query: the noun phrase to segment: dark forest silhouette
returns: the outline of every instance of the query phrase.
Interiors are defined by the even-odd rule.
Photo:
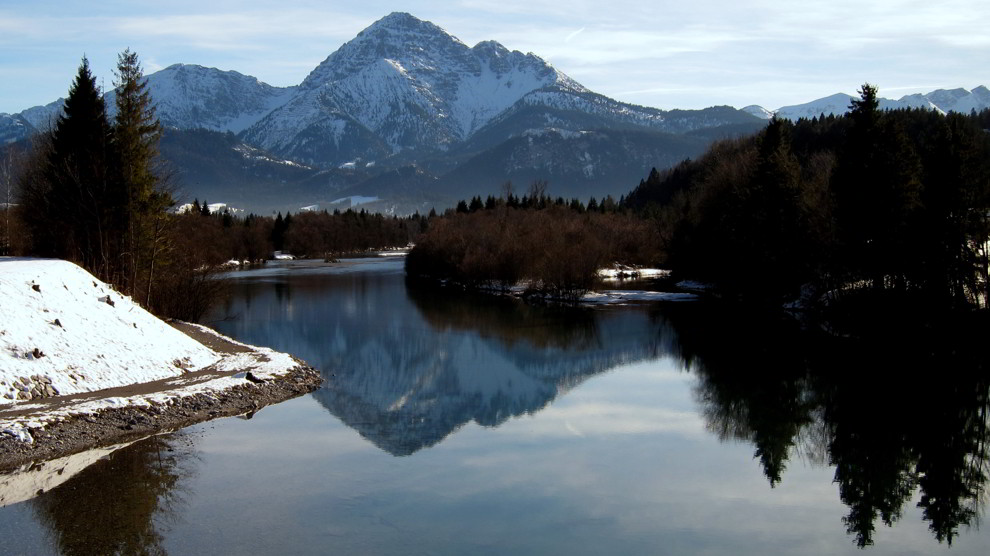
[[[679,275],[712,283],[725,294],[774,301],[795,299],[799,294],[836,297],[908,298],[928,306],[961,308],[987,305],[988,240],[990,236],[990,124],[990,110],[978,114],[938,113],[927,109],[879,111],[875,87],[864,85],[849,114],[794,122],[772,119],[765,130],[754,136],[717,143],[703,156],[662,173],[654,172],[625,198],[625,205],[657,219],[668,263]]]

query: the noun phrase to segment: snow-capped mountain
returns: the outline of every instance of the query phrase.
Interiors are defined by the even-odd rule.
[[[587,125],[680,132],[732,123],[751,116],[733,109],[721,114],[698,111],[665,111],[621,103],[588,90],[534,54],[511,51],[495,41],[483,41],[471,48],[434,24],[405,13],[393,13],[376,22],[327,57],[298,87],[276,88],[239,73],[189,65],[175,65],[148,76],[149,89],[157,107],[157,115],[166,126],[182,129],[201,128],[239,133],[244,142],[298,162],[332,168],[360,159],[368,162],[392,158],[404,163],[442,154],[462,145],[480,132],[498,124],[499,134],[491,139],[492,145],[532,128],[554,127],[580,131]],[[23,112],[24,118],[38,129],[45,128],[62,105],[58,102]],[[106,95],[112,112],[113,91]]]
[[[9,144],[29,135],[35,131],[33,126],[20,114],[12,115],[4,113],[0,113],[0,145]]]
[[[290,99],[296,87],[279,88],[271,86],[251,77],[232,71],[226,71],[189,64],[176,64],[147,76],[147,84],[155,103],[156,115],[164,126],[181,129],[208,129],[218,131],[239,133]],[[17,115],[32,126],[29,131],[49,129],[61,112],[65,100],[61,98],[49,104],[30,108]],[[116,91],[110,89],[104,97],[109,117],[114,116]]]
[[[370,26],[327,58],[301,84],[304,89],[322,88],[329,91],[341,106],[370,129],[378,131],[389,129],[388,120],[399,114],[393,114],[396,103],[413,103],[438,117],[440,125],[452,138],[463,139],[531,91],[553,85],[570,90],[584,91],[581,86],[533,54],[511,52],[497,42],[485,41],[471,48],[439,27],[405,13],[393,13]],[[399,136],[391,134],[389,143],[400,147]]]
[[[941,89],[925,94],[906,95],[896,100],[879,97],[879,109],[925,108],[943,113],[953,112],[968,113],[974,110],[979,111],[990,108],[990,91],[984,86],[979,86],[970,91],[960,88],[949,90]],[[840,115],[849,111],[850,101],[859,98],[845,93],[839,93],[803,104],[782,107],[772,112],[756,105],[746,107],[742,110],[767,120],[775,113],[781,118],[793,120],[804,118],[808,119],[822,115]]]
[[[742,107],[741,111],[748,113],[759,118],[769,120],[773,115],[773,111],[768,110],[758,105],[748,105],[750,106]]]
[[[24,111],[19,114],[25,120],[30,123],[33,128],[37,130],[48,130],[55,121],[62,113],[64,98],[60,98],[44,106],[35,106]]]
[[[443,151],[462,141],[532,91],[552,86],[567,91],[583,92],[584,88],[534,55],[510,51],[493,41],[483,42],[471,48],[433,24],[404,13],[393,13],[370,26],[329,56],[299,85],[299,93],[288,103],[245,132],[245,139],[269,150],[313,163],[338,164],[353,155],[340,147],[344,144],[363,143],[379,157],[407,151],[415,153]]]
[[[156,108],[156,114],[163,125],[183,129],[206,129],[239,133],[254,124],[273,110],[289,101],[295,92],[296,87],[278,88],[264,83],[255,78],[232,71],[226,71],[189,64],[175,64],[148,76],[147,85],[152,94]],[[112,116],[114,110],[115,90],[106,93],[107,109]]]

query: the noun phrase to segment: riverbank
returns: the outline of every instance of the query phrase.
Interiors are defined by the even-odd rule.
[[[674,283],[666,281],[670,276],[670,272],[663,269],[649,268],[615,264],[597,271],[597,287],[584,291],[573,292],[570,296],[557,295],[533,284],[530,280],[522,280],[508,287],[491,285],[465,285],[452,280],[411,276],[407,272],[407,280],[424,287],[452,288],[494,295],[502,295],[530,301],[545,303],[560,303],[589,306],[616,305],[626,305],[661,302],[697,301],[704,289],[688,283]],[[628,284],[641,285],[645,281],[665,280],[661,285],[663,289],[633,289]],[[652,287],[658,284],[648,284]]]
[[[303,362],[287,354],[236,342],[202,326],[177,322],[168,325],[70,262],[53,260],[0,258],[0,299],[5,310],[0,325],[0,471],[167,431],[217,417],[243,414],[316,389],[323,382],[318,373]]]

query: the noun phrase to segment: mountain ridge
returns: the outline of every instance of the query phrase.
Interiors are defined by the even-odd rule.
[[[393,12],[370,25],[326,57],[298,85],[277,88],[249,75],[190,64],[176,64],[145,76],[160,120],[169,131],[162,153],[178,170],[188,196],[230,201],[252,210],[296,210],[299,206],[327,205],[345,196],[378,197],[373,209],[391,213],[422,210],[427,201],[441,208],[466,195],[498,194],[497,185],[511,179],[522,186],[534,179],[549,180],[552,196],[619,195],[630,190],[653,167],[663,168],[701,153],[712,140],[757,131],[770,113],[755,105],[742,110],[722,105],[699,110],[664,110],[621,102],[589,90],[535,54],[511,50],[495,41],[482,41],[471,47],[438,26],[403,12]],[[20,140],[48,127],[61,111],[62,99],[12,115],[0,114],[0,145]],[[961,89],[938,92],[934,100],[963,107],[973,92]],[[919,106],[934,102],[928,96],[903,100]],[[835,111],[848,104],[849,95],[834,98]],[[107,91],[108,110],[113,111],[114,91]]]
[[[950,112],[968,113],[973,110],[979,111],[990,108],[990,89],[981,85],[969,90],[963,88],[949,89],[939,89],[923,94],[919,93],[903,96],[896,100],[882,97],[878,97],[879,109],[915,109],[920,108],[934,110],[944,114]],[[843,93],[837,93],[805,103],[781,107],[776,110],[768,110],[758,105],[749,105],[742,110],[767,120],[774,115],[786,119],[812,118],[822,115],[840,115],[849,111],[850,101],[859,97]]]

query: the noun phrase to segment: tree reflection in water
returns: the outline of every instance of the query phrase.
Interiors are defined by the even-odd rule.
[[[167,554],[163,546],[164,533],[177,516],[183,504],[182,483],[194,473],[195,455],[190,437],[179,433],[165,436],[155,436],[116,451],[85,469],[68,481],[30,501],[40,521],[48,527],[61,554],[70,555],[115,554]]]
[[[979,517],[988,474],[988,417],[990,384],[980,340],[981,323],[960,323],[938,326],[905,326],[855,340],[805,332],[777,317],[760,317],[750,312],[711,311],[699,304],[686,308],[667,308],[659,318],[669,319],[677,330],[680,354],[688,368],[699,376],[697,395],[710,429],[722,438],[744,439],[754,444],[755,452],[772,487],[783,481],[788,459],[797,452],[834,466],[841,499],[849,510],[843,521],[859,546],[872,545],[877,519],[890,526],[900,518],[905,503],[918,491],[919,505],[937,541],[951,543],[961,527],[974,525]]]
[[[402,457],[438,444],[469,421],[494,428],[514,416],[537,412],[585,380],[625,364],[667,356],[678,358],[698,377],[697,397],[710,429],[722,439],[742,439],[754,445],[754,453],[772,487],[787,480],[787,467],[795,456],[833,467],[841,501],[849,508],[844,523],[859,546],[871,545],[878,521],[893,524],[914,495],[935,538],[950,544],[962,528],[977,523],[987,479],[987,415],[990,380],[982,352],[987,325],[948,319],[939,326],[906,323],[894,330],[860,318],[861,330],[884,330],[856,341],[803,330],[786,316],[756,314],[752,309],[695,303],[599,310],[533,306],[505,299],[403,287],[399,268],[383,273],[303,274],[270,283],[267,279],[242,284],[245,293],[225,309],[243,318],[218,324],[238,339],[291,352],[317,366],[332,380],[313,397],[343,422],[385,451]]]

